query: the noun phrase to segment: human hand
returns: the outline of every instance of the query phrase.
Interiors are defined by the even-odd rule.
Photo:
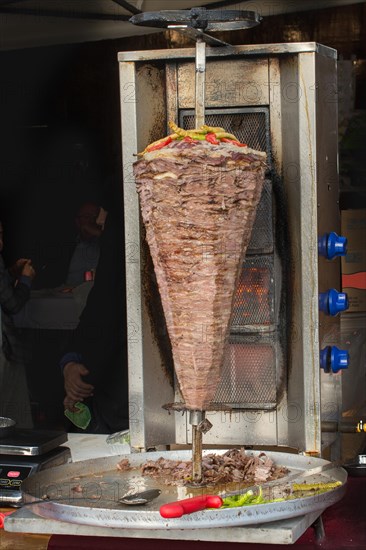
[[[63,372],[64,378],[64,386],[66,394],[64,401],[64,406],[72,412],[76,412],[74,406],[76,402],[81,402],[85,399],[93,395],[94,386],[83,381],[82,376],[89,374],[88,370],[82,363],[70,362],[65,365]]]
[[[103,207],[101,207],[97,218],[96,221],[96,223],[99,227],[102,232],[104,229],[108,213]]]
[[[71,399],[70,397],[66,396],[64,399],[63,403],[64,407],[64,410],[69,410],[70,412],[77,413],[78,411],[78,409],[75,405],[75,400]]]
[[[80,233],[84,239],[88,240],[92,238],[98,238],[101,236],[102,232],[102,228],[94,221],[88,221],[80,226]]]
[[[15,278],[19,278],[26,263],[30,261],[29,259],[21,258],[20,258],[9,269],[10,274]]]
[[[30,277],[32,281],[34,279],[35,275],[35,271],[31,263],[31,260],[26,260],[21,271],[21,275]]]

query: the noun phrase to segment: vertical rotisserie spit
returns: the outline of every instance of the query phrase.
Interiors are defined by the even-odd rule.
[[[219,380],[237,280],[249,241],[264,180],[266,154],[250,149],[220,128],[203,127],[198,130],[184,132],[172,124],[174,134],[148,147],[133,166],[146,235],[153,261],[171,343],[175,369],[186,408],[191,411],[205,411],[214,397]]]

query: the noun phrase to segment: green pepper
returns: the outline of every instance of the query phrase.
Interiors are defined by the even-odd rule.
[[[189,135],[185,137],[189,137],[195,140],[204,141],[206,136],[203,134],[193,133],[189,133]]]
[[[262,489],[260,486],[258,495],[254,495],[252,490],[247,491],[244,495],[235,495],[227,497],[223,499],[223,508],[247,506],[259,504],[263,504],[271,501],[266,501],[263,497],[262,493]]]

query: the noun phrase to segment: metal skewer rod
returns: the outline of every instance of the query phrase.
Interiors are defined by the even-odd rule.
[[[199,128],[205,124],[205,102],[206,80],[206,44],[199,35],[196,40],[196,62],[195,85],[195,128]],[[205,420],[205,413],[201,411],[191,411],[190,416],[190,422],[192,426],[192,483],[201,483],[202,479],[202,432],[198,427]]]
[[[201,483],[202,479],[202,438],[203,434],[199,427],[199,426],[203,421],[205,417],[205,413],[202,411],[190,411],[190,423],[192,426],[192,483]]]
[[[196,65],[195,88],[195,127],[198,128],[205,124],[205,107],[206,61],[206,44],[201,37],[197,37],[196,46]]]

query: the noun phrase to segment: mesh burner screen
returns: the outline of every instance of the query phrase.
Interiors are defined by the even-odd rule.
[[[239,409],[270,409],[275,407],[279,384],[284,372],[283,352],[280,343],[280,336],[277,330],[276,297],[280,295],[280,289],[276,285],[277,270],[274,266],[275,237],[274,232],[273,190],[272,181],[267,178],[258,208],[250,242],[234,300],[230,339],[225,356],[221,381],[217,389],[215,399],[210,408],[216,410],[228,408]],[[245,107],[238,109],[206,109],[205,123],[210,126],[223,128],[253,149],[266,151],[269,167],[271,167],[269,112],[268,108],[258,108]],[[193,110],[181,110],[180,115],[180,126],[186,129],[195,128],[195,114]],[[229,249],[223,253],[230,253]]]
[[[256,408],[267,409],[276,406],[277,389],[275,365],[279,356],[275,343],[268,338],[262,339],[256,335],[241,337],[240,342],[231,341],[228,345],[221,379],[212,408],[218,405],[236,408]]]
[[[247,256],[242,269],[234,301],[231,328],[231,332],[237,332],[246,327],[251,326],[262,326],[269,327],[275,323],[274,315],[275,311],[274,292],[273,256]]]
[[[251,148],[262,151],[266,151],[269,158],[270,155],[268,109],[264,108],[246,108],[242,109],[231,109],[215,110],[211,109],[206,111],[205,122],[207,125],[215,127],[223,127],[227,132],[232,133],[243,143],[247,143]],[[195,126],[195,116],[193,111],[182,111],[180,125],[186,129],[193,129]]]
[[[247,250],[247,255],[254,254],[273,253],[274,249],[273,218],[272,193],[272,182],[266,179],[263,189],[261,199],[258,205],[250,243]]]

